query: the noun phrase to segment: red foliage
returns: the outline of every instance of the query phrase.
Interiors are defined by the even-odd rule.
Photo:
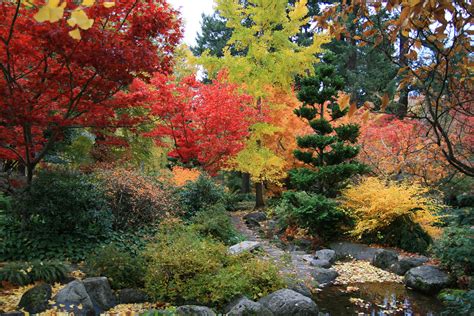
[[[123,0],[110,9],[98,4],[86,10],[87,15],[94,20],[93,27],[81,33],[82,39],[78,42],[69,36],[70,29],[65,18],[56,23],[37,23],[32,16],[37,12],[22,5],[17,12],[16,1],[4,1],[0,3],[0,118],[0,158],[19,160],[32,170],[67,128],[80,127],[91,127],[98,128],[136,125],[138,119],[126,114],[128,109],[135,105],[110,102],[112,96],[132,82],[134,77],[146,78],[146,73],[159,72],[168,73],[171,66],[171,53],[181,37],[180,21],[165,0],[149,0],[145,1]],[[68,6],[74,2],[68,1]]]
[[[243,148],[245,139],[249,133],[249,127],[259,119],[258,111],[251,106],[252,100],[250,96],[239,93],[238,86],[224,81],[222,77],[210,84],[204,84],[198,81],[193,77],[188,77],[177,83],[170,81],[165,75],[157,74],[151,80],[151,86],[137,80],[131,85],[130,93],[122,96],[122,102],[131,102],[146,103],[151,106],[153,115],[159,118],[158,126],[147,135],[156,138],[158,142],[166,138],[171,138],[174,146],[169,156],[179,159],[183,163],[197,163],[208,171],[215,172],[224,166],[228,158],[236,154]]]

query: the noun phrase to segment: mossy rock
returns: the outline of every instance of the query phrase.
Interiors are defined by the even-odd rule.
[[[48,309],[49,303],[50,298],[51,300],[52,292],[52,287],[48,284],[40,284],[30,289],[23,294],[19,303],[18,307],[25,310],[31,314],[35,314],[43,312]]]

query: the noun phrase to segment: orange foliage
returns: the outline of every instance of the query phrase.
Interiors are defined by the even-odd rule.
[[[172,182],[177,186],[182,186],[187,183],[186,182],[190,181],[194,181],[198,179],[201,173],[200,171],[196,169],[184,168],[179,166],[175,166],[172,170]]]

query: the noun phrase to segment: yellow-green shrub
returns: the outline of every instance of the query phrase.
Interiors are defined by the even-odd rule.
[[[352,236],[361,237],[364,235],[374,233],[388,227],[394,222],[402,218],[407,218],[420,225],[432,236],[438,234],[438,230],[433,226],[439,219],[435,212],[441,207],[433,200],[426,196],[428,190],[416,184],[399,183],[384,181],[374,177],[365,178],[360,184],[351,187],[343,191],[342,200],[342,204],[355,219],[355,227],[351,232]]]
[[[189,302],[205,305],[222,306],[237,295],[243,295],[253,298],[257,298],[284,287],[284,283],[278,273],[278,269],[271,263],[254,257],[249,254],[238,256],[227,255],[227,247],[217,241],[200,236],[192,227],[179,225],[167,226],[158,234],[156,243],[150,246],[146,254],[146,258],[148,267],[145,276],[145,288],[149,295],[155,299],[178,304]]]

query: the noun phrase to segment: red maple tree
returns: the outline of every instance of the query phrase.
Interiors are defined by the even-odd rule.
[[[147,104],[151,109],[150,114],[157,119],[157,126],[151,131],[147,135],[156,139],[158,143],[162,144],[164,139],[170,139],[174,145],[168,156],[174,158],[186,164],[190,163],[201,166],[212,174],[225,166],[227,160],[243,148],[245,139],[249,134],[250,126],[262,117],[252,105],[253,97],[239,92],[239,86],[226,82],[223,75],[209,85],[198,81],[193,77],[187,77],[179,82],[175,82],[165,75],[158,73],[151,79],[150,85],[137,80],[130,86],[130,93],[122,95],[120,99],[123,103]]]
[[[65,129],[80,127],[109,128],[135,125],[140,119],[131,115],[129,109],[136,105],[110,101],[113,95],[128,86],[136,76],[146,81],[147,75],[155,72],[166,73],[170,71],[172,53],[181,37],[180,21],[176,12],[163,0],[149,0],[145,1],[123,0],[110,9],[98,4],[88,9],[87,16],[95,21],[91,28],[82,33],[82,39],[78,41],[69,36],[70,29],[65,18],[55,23],[38,23],[33,17],[36,11],[23,5],[18,0],[0,2],[0,111],[0,158],[16,160],[25,166],[29,183],[32,178],[33,170],[49,150],[62,136]]]

